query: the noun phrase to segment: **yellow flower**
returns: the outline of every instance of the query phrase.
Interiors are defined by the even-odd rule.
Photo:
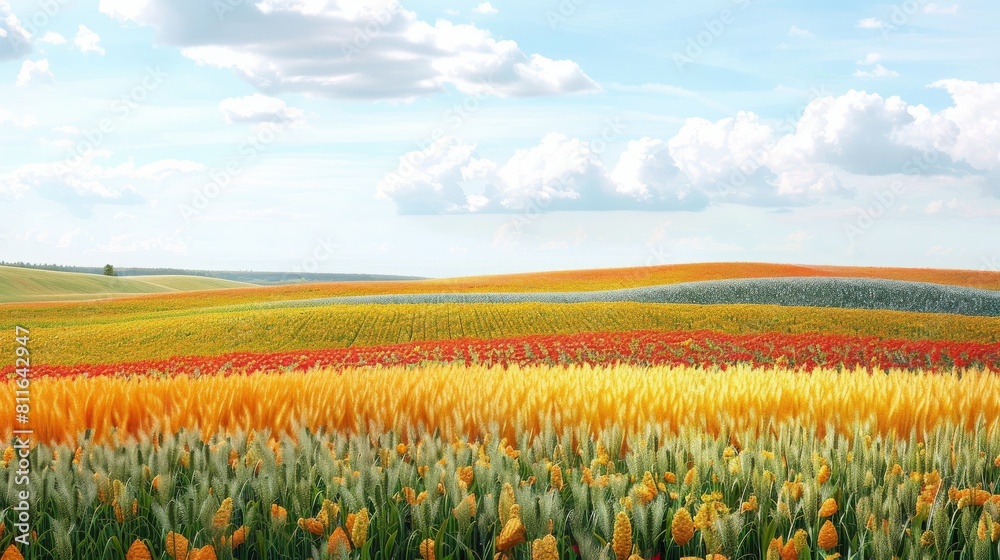
[[[499,519],[501,527],[505,527],[510,517],[511,508],[515,505],[515,497],[513,488],[510,483],[505,483],[501,491],[498,508]]]
[[[526,542],[526,530],[520,519],[520,506],[514,503],[510,508],[509,513],[509,517],[496,541],[496,551],[505,552],[519,544]]]
[[[15,457],[15,451],[12,446],[8,446],[4,451],[3,456],[3,465],[6,469],[10,463]]]
[[[407,447],[404,443],[399,443],[396,448],[397,453],[401,456],[405,455],[407,451]]]
[[[756,495],[751,495],[748,500],[742,503],[741,508],[741,512],[752,512],[758,510],[758,501]]]
[[[626,513],[623,511],[617,514],[614,525],[612,543],[612,548],[618,560],[626,560],[631,552],[632,546],[632,527],[630,519]]]
[[[139,539],[135,539],[129,548],[126,554],[126,560],[152,560],[151,554],[147,546]]]
[[[464,488],[468,488],[472,484],[474,475],[473,467],[471,466],[458,467],[456,474],[456,477],[461,484],[459,485]]]
[[[359,548],[363,547],[367,540],[367,536],[370,519],[367,508],[363,508],[356,514],[350,536],[351,540],[355,547]]]
[[[542,538],[534,540],[532,547],[532,560],[559,560],[557,542],[554,536],[550,534]]]
[[[666,482],[671,484],[676,482],[676,475],[672,472],[668,471],[664,473],[663,477]]]
[[[340,551],[349,552],[351,549],[351,544],[347,535],[342,527],[338,526],[329,537],[328,542],[327,550],[330,555],[336,554]]]
[[[671,534],[674,541],[680,546],[684,546],[693,538],[695,530],[692,518],[689,512],[686,508],[681,508],[674,515],[671,525]]]
[[[920,539],[920,543],[922,546],[929,547],[935,545],[935,536],[932,530],[927,530],[922,533]]]
[[[428,538],[422,541],[419,545],[419,552],[423,560],[435,560],[435,540]]]
[[[562,490],[564,484],[561,467],[557,464],[553,464],[551,468],[550,477],[550,486],[557,491]]]
[[[828,465],[824,463],[820,468],[817,475],[817,480],[820,485],[825,484],[830,479],[831,475],[831,471]]]
[[[819,511],[819,517],[824,518],[829,517],[837,513],[838,509],[838,504],[834,498],[830,497],[823,502],[821,507]]]
[[[827,520],[821,527],[817,541],[817,543],[823,550],[828,551],[838,546],[838,534],[836,528],[830,520]]]
[[[281,506],[276,504],[272,504],[271,509],[271,518],[274,523],[281,525],[285,523],[287,519],[287,510]]]
[[[227,497],[223,501],[214,516],[212,526],[218,528],[223,528],[229,526],[233,510],[233,502],[231,497]]]
[[[188,550],[189,542],[185,537],[172,531],[166,535],[165,544],[167,554],[176,560],[185,560],[188,556]]]
[[[687,472],[684,478],[684,484],[689,486],[696,485],[699,481],[697,469],[695,467],[691,467]]]

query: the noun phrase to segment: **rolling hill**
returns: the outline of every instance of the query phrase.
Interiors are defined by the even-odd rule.
[[[245,283],[204,277],[186,276],[113,277],[91,274],[50,271],[2,266],[0,270],[0,303],[20,302],[65,301],[100,299],[145,294],[247,287]]]

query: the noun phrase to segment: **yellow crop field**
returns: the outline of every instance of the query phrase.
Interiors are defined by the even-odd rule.
[[[109,363],[167,358],[178,355],[214,355],[243,351],[264,352],[377,345],[426,340],[443,340],[469,337],[486,339],[527,335],[655,329],[664,330],[712,330],[736,334],[823,332],[833,334],[880,336],[886,338],[960,340],[983,342],[1000,342],[1000,318],[867,310],[749,305],[714,305],[607,303],[552,304],[522,303],[514,304],[377,304],[211,312],[109,322],[97,317],[92,323],[33,328],[33,339],[44,342],[32,357],[39,364]],[[12,340],[0,338],[0,352],[12,352]]]

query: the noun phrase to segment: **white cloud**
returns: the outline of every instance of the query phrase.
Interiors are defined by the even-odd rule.
[[[672,202],[677,207],[699,208],[707,204],[707,199],[699,190],[692,186],[686,176],[682,175],[670,152],[668,144],[662,140],[645,137],[638,140],[629,142],[626,149],[621,155],[617,164],[609,175],[618,192],[642,201],[654,201],[658,199],[665,203]]]
[[[914,127],[922,138],[928,139],[931,144],[940,148],[954,159],[964,161],[980,170],[1000,170],[1000,83],[982,83],[960,80],[943,80],[933,83],[932,87],[946,89],[953,99],[953,105],[936,114],[932,114],[922,106],[914,111],[917,121]]]
[[[882,29],[886,27],[885,23],[879,19],[875,17],[870,17],[859,20],[856,25],[857,28],[866,29]]]
[[[893,77],[897,77],[901,74],[893,70],[888,69],[881,64],[875,64],[875,66],[870,70],[857,69],[852,75],[855,77],[872,78]]]
[[[79,50],[85,53],[94,52],[104,56],[105,50],[99,46],[100,36],[85,26],[81,24],[74,39],[74,43]]]
[[[134,2],[102,0],[101,11],[120,20],[156,27],[158,41],[181,48],[182,55],[200,64],[229,69],[265,93],[296,92],[339,98],[386,99],[412,99],[453,88],[464,94],[485,94],[514,97],[601,91],[599,86],[571,60],[553,60],[539,54],[524,53],[514,40],[496,40],[489,32],[470,24],[455,24],[442,18],[430,24],[391,0],[361,3],[344,0],[330,2],[269,0],[260,2],[225,3],[227,14],[216,13],[217,3],[189,0],[138,0]]]
[[[62,45],[67,43],[67,39],[62,35],[58,33],[50,31],[48,31],[36,42],[55,45]]]
[[[857,65],[873,65],[877,63],[882,60],[882,55],[876,52],[871,52],[866,55],[865,58],[857,61]]]
[[[929,3],[924,6],[924,13],[938,15],[954,15],[958,13],[959,9],[959,5],[957,4],[946,7],[938,5],[934,3]]]
[[[223,115],[226,122],[230,124],[241,123],[258,123],[265,122],[285,124],[300,123],[303,119],[303,111],[299,109],[290,107],[280,99],[256,93],[249,96],[225,99],[220,103],[219,108]]]
[[[775,130],[750,111],[715,121],[691,118],[668,140],[646,137],[628,142],[615,162],[606,162],[583,140],[552,133],[532,147],[517,149],[504,164],[476,156],[476,146],[453,138],[443,139],[424,152],[412,152],[401,159],[401,169],[414,168],[387,178],[379,186],[379,197],[395,201],[402,213],[497,212],[623,209],[668,210],[699,210],[714,202],[783,207],[823,202],[855,194],[848,177],[961,177],[1000,173],[1000,85],[950,80],[932,84],[950,91],[954,105],[934,114],[924,105],[911,105],[899,98],[852,90],[838,96],[828,95],[812,99],[794,125]],[[517,236],[513,229],[502,236],[507,242]],[[939,181],[941,190],[950,188],[948,181]]]
[[[0,196],[16,198],[30,192],[66,205],[72,212],[87,217],[95,204],[117,204],[126,205],[141,204],[144,199],[139,192],[149,184],[159,183],[173,176],[203,171],[205,167],[199,163],[183,160],[166,159],[138,166],[131,160],[115,166],[104,165],[97,160],[111,157],[109,151],[95,150],[76,161],[25,164],[6,174],[0,174]]]
[[[943,208],[944,204],[944,200],[936,200],[929,203],[924,210],[924,213],[928,215],[932,215],[937,213]]]
[[[24,87],[33,82],[40,83],[52,83],[55,77],[49,69],[49,63],[47,59],[42,59],[37,61],[25,60],[22,65],[16,79],[16,83],[17,87]]]
[[[25,54],[31,52],[31,34],[25,29],[17,16],[13,14],[9,5],[6,1],[0,0],[0,40],[0,61],[20,58]]]
[[[30,114],[17,115],[6,109],[0,108],[0,125],[10,124],[17,127],[26,128],[38,125],[38,120],[34,115]]]
[[[792,25],[787,32],[789,37],[806,38],[814,38],[815,36],[813,33],[806,29],[802,28]]]
[[[481,14],[493,15],[498,13],[498,10],[492,6],[490,2],[482,2],[476,7],[475,12]]]

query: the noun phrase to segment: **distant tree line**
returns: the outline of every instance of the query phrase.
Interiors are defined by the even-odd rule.
[[[217,271],[167,268],[116,268],[109,264],[102,267],[87,267],[29,263],[0,261],[0,266],[17,267],[53,271],[83,273],[124,277],[133,276],[178,275],[198,276],[258,284],[286,284],[310,282],[384,281],[416,280],[422,277],[366,274],[332,273],[308,273],[241,271]]]

